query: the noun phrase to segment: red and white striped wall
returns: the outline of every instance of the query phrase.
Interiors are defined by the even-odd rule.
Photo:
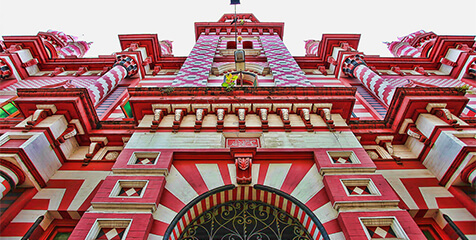
[[[326,193],[322,179],[313,161],[307,161],[301,160],[290,163],[259,161],[253,162],[252,169],[253,184],[258,184],[279,190],[290,195],[306,206],[320,221],[330,236],[344,236],[337,222],[337,212],[332,206]],[[149,239],[162,239],[168,226],[182,209],[193,200],[203,194],[218,187],[236,183],[235,165],[226,163],[197,163],[193,161],[175,161],[170,170],[158,209],[154,214],[154,222]],[[252,188],[237,188],[235,192],[223,193],[225,200],[234,196],[242,198],[261,199],[269,201],[273,204],[285,204],[280,200],[276,203],[276,197],[270,197],[263,192]],[[216,195],[217,199],[203,203],[200,208],[204,211],[221,200],[221,195]],[[183,219],[182,224],[193,219],[190,211],[190,215]],[[194,217],[199,213],[198,206]],[[292,212],[293,217],[297,212]],[[288,209],[287,202],[285,209]],[[182,225],[179,229],[183,229]]]

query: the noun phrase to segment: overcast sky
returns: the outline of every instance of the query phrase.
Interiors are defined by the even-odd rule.
[[[396,1],[374,0],[341,0],[337,1],[299,0],[288,1],[280,0],[241,0],[241,5],[237,5],[237,12],[252,13],[262,22],[285,22],[284,42],[294,56],[304,56],[304,39],[321,39],[322,33],[354,33],[361,34],[359,50],[369,55],[391,56],[382,42],[395,40],[399,37],[421,29],[434,32],[439,35],[476,35],[476,21],[474,15],[476,0],[431,1],[427,0],[402,0]],[[38,32],[50,29],[59,30],[71,35],[76,35],[82,40],[95,42],[86,56],[107,55],[120,50],[117,35],[129,33],[157,33],[160,40],[168,39],[174,41],[173,48],[175,56],[187,56],[195,43],[193,22],[215,22],[225,13],[232,13],[234,9],[229,0],[179,0],[175,1],[155,0],[114,1],[96,0],[67,1],[63,0],[29,0],[16,2],[10,0],[10,4],[2,3],[4,8],[0,16],[0,35],[34,35]]]

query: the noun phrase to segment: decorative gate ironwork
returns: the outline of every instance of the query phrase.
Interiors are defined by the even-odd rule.
[[[284,211],[280,209],[262,202],[240,200],[242,201],[232,201],[216,206],[201,214],[190,223],[182,233],[178,240],[311,240],[312,238],[299,221]]]

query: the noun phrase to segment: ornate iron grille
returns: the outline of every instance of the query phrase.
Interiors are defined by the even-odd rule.
[[[300,222],[284,211],[280,209],[262,202],[240,200],[242,201],[231,201],[214,207],[203,213],[192,221],[185,229],[179,238],[181,240],[311,240],[312,238]]]

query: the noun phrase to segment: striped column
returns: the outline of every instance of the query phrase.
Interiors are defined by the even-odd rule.
[[[364,61],[359,55],[355,55],[345,59],[342,70],[346,74],[356,78],[360,80],[366,88],[372,92],[385,104],[389,105],[396,90],[396,86],[391,85],[390,83],[382,78],[368,67]]]
[[[5,79],[9,77],[11,74],[11,70],[7,63],[4,60],[0,59],[0,77],[1,79]]]
[[[317,56],[319,44],[321,42],[317,40],[308,40],[304,42],[306,43],[305,44],[306,56]]]
[[[473,163],[464,168],[462,172],[461,173],[461,178],[463,182],[470,183],[472,186],[476,186],[476,162],[473,162]]]
[[[14,172],[2,166],[0,170],[0,183],[1,181],[0,188],[0,199],[1,199],[12,189],[19,183],[19,179]]]
[[[388,48],[395,57],[398,57],[407,56],[416,58],[421,56],[421,50],[418,49],[412,46],[407,42],[390,42],[392,43],[387,43]]]
[[[129,77],[137,73],[138,69],[137,65],[134,59],[130,57],[125,55],[117,56],[117,60],[112,69],[110,70],[95,82],[87,88],[92,101],[95,106],[99,104],[124,78]]]
[[[60,58],[64,58],[68,56],[75,56],[79,58],[83,57],[89,49],[91,43],[88,43],[84,41],[79,41],[77,42],[72,42],[68,43],[68,45],[58,50],[57,51],[58,57]]]

